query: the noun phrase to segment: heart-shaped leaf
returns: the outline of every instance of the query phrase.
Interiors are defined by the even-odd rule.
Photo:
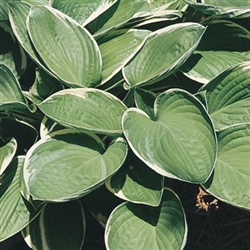
[[[201,183],[205,182],[212,172],[217,151],[216,138],[212,122],[209,117],[202,104],[193,96],[184,90],[173,89],[160,94],[156,99],[154,105],[154,110],[155,116],[153,120],[145,113],[139,109],[135,108],[130,108],[124,113],[123,120],[123,130],[130,146],[136,155],[150,167],[157,172],[165,176],[193,183]]]
[[[128,88],[137,86],[148,85],[161,80],[176,71],[186,60],[191,54],[198,44],[205,30],[205,27],[196,23],[181,23],[168,26],[164,28],[151,33],[142,49],[138,53],[125,67],[123,70],[123,74],[128,86]]]
[[[20,169],[22,165],[24,160],[24,156],[19,156],[18,158],[14,158],[11,162],[8,167],[0,177],[0,183],[1,187],[0,192],[0,199],[1,217],[5,220],[1,219],[0,228],[0,242],[10,237],[18,232],[23,228],[33,219],[36,214],[36,212],[31,205],[26,202],[21,195],[20,191],[19,182],[19,177]]]
[[[120,198],[134,203],[138,203],[145,204],[153,206],[158,206],[161,200],[163,192],[164,182],[164,178],[160,175],[155,172],[137,158],[135,155],[131,154],[126,162],[121,169],[109,179],[105,183],[108,189],[113,193]]]
[[[59,0],[53,0],[52,6],[57,9],[66,14],[75,20],[83,26],[84,26],[88,23],[93,20],[104,12],[108,9],[115,3],[118,1],[116,0],[97,0],[93,1],[85,0],[77,1]]]
[[[17,140],[16,142],[15,138],[12,138],[7,141],[4,146],[0,147],[0,175],[2,175],[2,174],[8,166],[15,154],[17,147]]]
[[[89,88],[78,88],[74,89],[69,89],[60,91],[54,94],[38,105],[42,112],[55,121],[65,126],[104,134],[121,134],[122,132],[121,123],[122,115],[127,108],[118,98],[113,95],[101,90]]]
[[[60,79],[66,84],[72,87],[96,86],[101,81],[101,57],[99,49],[96,42],[86,29],[82,27],[75,21],[59,11],[47,6],[33,6],[28,17],[27,23],[29,35],[36,50],[48,68]]]
[[[221,129],[224,127],[246,122],[250,122],[250,80],[250,61],[242,63],[230,68],[222,73],[210,82],[203,87],[202,87],[200,91],[205,91],[206,104],[208,109],[209,114],[212,119],[216,129]]]
[[[221,20],[217,20],[209,23],[205,33],[200,42],[197,48],[194,52],[192,56],[188,59],[181,69],[185,75],[194,80],[203,83],[207,83],[222,72],[230,67],[241,62],[250,60],[250,32],[246,29],[239,25],[229,21]]]
[[[152,249],[183,249],[185,245],[187,237],[187,227],[185,215],[180,200],[172,190],[165,189],[160,205],[157,207],[153,207],[145,205],[128,203],[124,203],[115,208],[109,217],[105,231],[105,244],[108,250],[118,249],[123,250],[134,249],[139,250]]]
[[[37,218],[30,223],[26,228],[22,230],[22,234],[26,242],[32,249],[41,250],[47,249],[48,250],[60,249],[61,250],[81,250],[84,239],[86,224],[82,204],[77,200],[65,203],[50,203],[45,206],[42,211]]]
[[[250,2],[248,1],[237,1],[223,0],[225,1],[217,0],[205,0],[201,1],[197,0],[185,0],[189,5],[198,10],[206,14],[215,16],[218,18],[249,18],[250,16]]]
[[[209,179],[204,185],[207,191],[219,199],[234,206],[250,210],[250,191],[249,187],[250,179],[250,123],[247,123],[229,127],[218,132],[218,155],[213,173]]]
[[[135,54],[143,45],[147,37],[150,32],[146,30],[138,30],[130,29],[129,31],[104,43],[100,45],[100,49],[102,57],[103,64],[102,73],[102,84],[108,80],[113,77],[116,73],[120,71],[121,69]]]
[[[100,186],[104,181],[119,169],[126,157],[127,151],[126,141],[121,138],[116,139],[106,150],[97,136],[89,134],[82,134],[74,130],[62,130],[51,134],[37,142],[28,152],[24,164],[24,173],[25,183],[31,195],[35,200],[58,201],[65,201],[77,198],[86,194]]]
[[[5,109],[3,110],[11,109],[9,110],[25,109],[27,108],[26,104],[26,100],[22,93],[22,91],[17,79],[16,78],[14,74],[6,65],[2,64],[0,64],[0,89],[1,87],[0,96],[0,110]]]

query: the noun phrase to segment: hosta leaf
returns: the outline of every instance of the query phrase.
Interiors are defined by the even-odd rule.
[[[156,9],[166,10],[167,9],[175,9],[177,8],[179,4],[179,0],[150,0],[151,9],[153,10]]]
[[[71,87],[96,86],[101,81],[101,57],[99,49],[95,41],[86,29],[82,28],[78,23],[64,14],[48,6],[33,6],[27,19],[28,30],[31,40],[39,55],[47,66],[58,78]]]
[[[60,82],[59,81],[48,74],[41,68],[37,68],[36,71],[36,76],[35,81],[30,90],[31,95],[36,98],[36,100],[38,103],[45,99],[55,92],[56,92],[62,89],[62,86]]]
[[[183,249],[185,245],[187,236],[187,227],[185,215],[180,201],[174,192],[166,188],[164,192],[161,203],[158,207],[128,203],[124,203],[115,208],[111,214],[108,220],[105,232],[105,244],[108,250],[118,249],[123,250],[138,249],[136,250],[155,249]]]
[[[154,103],[156,96],[153,92],[150,92],[145,90],[139,89],[135,89],[134,93],[135,103],[137,108],[143,110],[150,118],[154,119],[154,107],[153,109]]]
[[[82,205],[78,200],[65,203],[50,203],[45,206],[42,211],[36,219],[29,224],[26,228],[22,230],[22,234],[26,242],[32,249],[41,250],[47,249],[48,250],[52,250],[56,249],[65,250],[71,249],[72,250],[80,250],[82,246],[85,234],[85,230],[86,226],[84,213]]]
[[[15,110],[20,109],[27,108],[26,103],[25,97],[23,96],[21,88],[14,74],[8,67],[3,64],[0,63],[0,89],[1,87],[0,96],[0,110],[4,109],[8,109]]]
[[[24,119],[19,120],[10,114],[8,117],[4,118],[1,119],[1,123],[0,125],[3,132],[3,135],[8,138],[13,137],[14,137],[17,142],[17,146],[16,155],[22,155],[26,154],[27,150],[34,144],[37,139],[38,134],[34,126],[24,121]]]
[[[232,22],[228,21],[220,20],[209,23],[206,31],[193,55],[186,62],[181,69],[188,77],[196,81],[203,83],[207,83],[222,72],[232,66],[241,62],[250,60],[250,32],[241,26]]]
[[[131,62],[127,64],[123,70],[123,74],[126,81],[129,86],[127,87],[132,87],[152,84],[166,77],[171,74],[181,66],[197,46],[202,35],[205,29],[202,25],[195,23],[182,23],[168,26],[164,28],[151,33],[142,49],[139,52],[132,60]]]
[[[97,0],[93,1],[87,0],[76,1],[60,0],[53,0],[53,7],[68,15],[79,23],[84,26],[85,25],[100,15],[108,9],[115,3],[118,1],[116,0]]]
[[[35,200],[58,201],[65,201],[77,198],[86,194],[100,186],[107,178],[119,169],[126,157],[127,149],[126,142],[121,138],[117,139],[105,149],[97,136],[89,134],[82,134],[73,130],[62,130],[54,133],[42,139],[31,148],[28,152],[24,164],[24,176],[26,185],[31,195]]]
[[[1,220],[0,227],[0,242],[10,237],[18,232],[28,224],[30,220],[32,220],[36,213],[30,204],[24,201],[21,195],[19,185],[19,172],[24,160],[23,156],[17,157],[19,158],[14,158],[8,167],[5,171],[0,177],[0,182],[1,186],[0,193]]]
[[[51,0],[22,0],[20,1],[25,2],[29,4],[30,5],[50,5]]]
[[[165,176],[193,183],[202,183],[206,181],[212,171],[217,151],[215,134],[213,126],[211,121],[203,106],[197,99],[187,92],[177,89],[173,89],[160,94],[156,99],[154,105],[154,119],[150,119],[148,115],[139,109],[135,108],[130,108],[124,113],[123,120],[123,130],[130,146],[136,155],[151,168],[157,172]]]
[[[0,21],[4,21],[8,20],[8,6],[9,2],[16,1],[14,0],[1,0],[0,3]]]
[[[221,129],[224,127],[246,122],[250,122],[250,61],[242,63],[230,68],[222,73],[202,88],[201,87],[201,91],[205,91],[206,103],[210,116],[212,119],[216,129]]]
[[[62,125],[69,127],[101,133],[108,134],[122,134],[121,119],[126,107],[118,98],[106,92],[100,90],[89,88],[77,88],[75,89],[69,89],[60,91],[54,94],[38,105],[42,112],[48,116],[48,117]]]
[[[64,128],[57,123],[53,121],[47,117],[45,116],[42,121],[40,127],[40,137],[43,138],[47,136],[49,134],[55,131],[63,129]]]
[[[97,189],[93,191],[84,197],[84,202],[86,202],[87,208],[102,227],[105,228],[108,216],[110,215],[114,208],[122,203],[122,200],[115,196],[107,189],[105,185],[102,185]]]
[[[131,20],[134,18],[142,16],[149,15],[150,13],[150,6],[147,0],[141,0],[137,1],[131,0],[119,0],[109,9],[101,15],[99,16],[94,20],[88,24],[87,28],[93,33],[95,33],[93,36],[98,37],[104,34],[113,29],[115,29],[124,26]]]
[[[229,127],[218,132],[218,143],[219,147],[218,151],[218,155],[213,173],[209,179],[204,185],[207,191],[219,199],[234,206],[250,210],[250,188],[249,190],[250,177],[250,123],[247,123]]]
[[[163,192],[164,182],[164,178],[160,175],[155,172],[137,158],[137,157],[133,155],[128,158],[130,158],[117,173],[107,180],[105,184],[110,191],[120,198],[134,203],[138,203],[145,204],[153,206],[158,206],[161,200]]]
[[[204,13],[209,15],[213,15],[220,18],[243,18],[250,17],[250,1],[248,0],[241,1],[223,0],[206,0],[202,1],[194,0],[185,0],[189,5],[198,10]]]
[[[8,166],[15,154],[17,147],[17,140],[16,142],[15,138],[11,138],[1,147],[0,148],[0,175],[2,175],[2,174]]]
[[[37,54],[32,44],[28,35],[28,33],[26,25],[26,20],[28,16],[30,9],[30,5],[24,2],[10,2],[9,4],[8,2],[9,10],[9,16],[10,22],[13,32],[15,35],[17,39],[24,49],[35,62],[37,64],[44,69],[47,73],[52,74],[45,66],[44,64]]]
[[[10,26],[8,24],[4,22],[0,22],[0,35],[1,39],[0,48],[0,59],[1,63],[2,63],[9,67],[15,75],[16,77],[20,77],[23,73],[25,70],[27,66],[27,60],[26,55],[24,52],[22,48],[17,41]]]
[[[102,75],[102,84],[108,80],[113,77],[116,73],[120,71],[123,66],[127,63],[143,45],[147,37],[150,32],[146,30],[136,30],[130,29],[129,31],[104,43],[100,45],[100,49],[102,57],[103,62]]]

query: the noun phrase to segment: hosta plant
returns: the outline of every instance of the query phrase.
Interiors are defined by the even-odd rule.
[[[98,208],[91,194],[105,188],[119,204],[113,207],[107,220],[102,221],[105,231],[104,239],[106,248],[111,250],[132,249],[184,249],[188,236],[188,226],[182,202],[171,188],[170,179],[199,185],[218,200],[245,210],[250,210],[250,32],[246,24],[250,17],[250,1],[168,0],[160,1],[96,0],[92,1],[38,0],[13,1],[3,0],[0,5],[1,52],[0,71],[0,186],[0,207],[1,213],[0,242],[20,232],[31,249],[82,249],[86,229],[85,210],[90,210],[99,222],[104,206],[111,206],[104,200],[98,200]]]

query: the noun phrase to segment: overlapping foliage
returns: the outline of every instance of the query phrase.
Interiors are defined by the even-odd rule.
[[[81,249],[86,229],[82,200],[103,185],[123,202],[111,212],[105,227],[105,243],[107,249],[183,249],[188,236],[188,227],[183,207],[177,195],[167,186],[168,180],[172,178],[185,182],[199,184],[219,200],[243,209],[250,210],[250,37],[249,26],[242,26],[237,20],[250,20],[250,1],[237,4],[233,1],[206,1],[176,0],[154,1],[101,0],[97,1],[61,1],[37,0],[11,1],[5,0],[0,3],[1,52],[0,57],[0,143],[0,205],[2,222],[0,226],[0,242],[21,231],[28,245],[34,249]]]

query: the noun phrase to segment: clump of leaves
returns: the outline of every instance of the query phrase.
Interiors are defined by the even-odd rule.
[[[217,200],[245,210],[250,210],[249,172],[250,162],[250,34],[248,26],[238,24],[238,20],[250,20],[250,2],[218,1],[138,1],[123,0],[75,1],[26,0],[22,1],[2,1],[0,12],[1,45],[0,80],[0,136],[1,140],[0,155],[0,181],[1,185],[0,202],[2,221],[0,228],[0,241],[4,240],[21,231],[28,245],[34,249],[81,249],[84,240],[86,225],[82,201],[105,228],[105,244],[107,249],[184,249],[188,236],[188,226],[182,203],[178,196],[169,186],[169,181],[173,179],[192,184],[198,184]],[[120,204],[113,209],[107,221],[102,217],[103,209],[111,204],[104,203],[90,195],[104,187],[121,200]]]

